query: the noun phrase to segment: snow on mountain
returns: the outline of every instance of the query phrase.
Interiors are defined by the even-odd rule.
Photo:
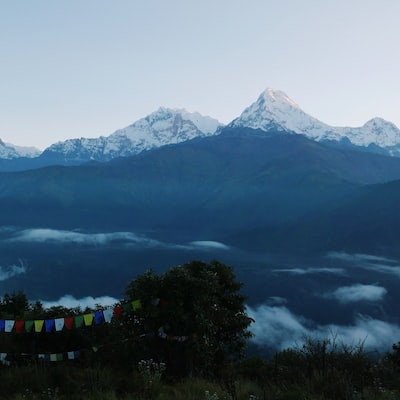
[[[210,136],[216,133],[221,124],[216,120],[210,117],[200,115],[199,113],[191,113],[182,109],[175,109],[161,108],[146,117],[139,120],[127,127],[119,130],[107,137],[101,137],[94,139],[72,139],[54,144],[45,150],[46,153],[54,153],[63,154],[66,160],[77,160],[89,159],[103,161],[109,160],[116,157],[127,156],[135,154],[161,146],[186,141],[198,137]]]
[[[24,157],[29,158],[37,157],[41,152],[39,149],[32,147],[26,147],[18,146],[8,143],[3,142],[0,138],[0,159],[12,159]]]
[[[387,149],[391,154],[398,145],[400,148],[400,130],[392,123],[379,118],[375,118],[369,121],[361,127],[332,127],[307,114],[291,99],[282,91],[275,90],[268,88],[259,97],[256,102],[246,108],[240,116],[228,125],[230,127],[247,127],[255,129],[269,130],[272,127],[283,130],[305,135],[310,138],[319,141],[329,140],[340,141],[346,138],[355,145],[367,147],[372,144]]]

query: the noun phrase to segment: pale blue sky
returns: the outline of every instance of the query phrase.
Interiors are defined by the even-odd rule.
[[[211,116],[226,124],[236,117],[268,87],[285,91],[304,111],[329,124],[339,126],[359,126],[377,115],[400,126],[400,0],[142,0],[0,0],[0,139],[18,145],[34,145],[40,148],[68,138],[107,135],[130,124],[156,110],[159,106],[183,108]]]

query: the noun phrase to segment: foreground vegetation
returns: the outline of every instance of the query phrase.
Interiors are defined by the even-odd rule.
[[[150,271],[136,278],[128,284],[120,309],[134,300],[135,311],[118,314],[107,324],[88,324],[78,328],[36,332],[6,329],[0,332],[0,351],[2,355],[0,369],[0,398],[9,400],[34,399],[77,399],[208,400],[240,400],[355,399],[400,399],[400,345],[393,345],[393,351],[378,360],[367,354],[362,343],[354,346],[345,346],[334,337],[323,340],[308,337],[297,347],[278,352],[271,358],[245,356],[245,347],[251,335],[248,329],[252,321],[246,314],[244,305],[245,297],[240,294],[241,284],[236,281],[232,268],[218,262],[206,263],[196,261],[171,269],[160,276]],[[29,304],[23,293],[5,294],[0,302],[0,321],[57,318],[64,315],[74,316],[95,310],[66,309],[62,307],[43,309],[40,303]],[[67,353],[71,348],[80,349],[79,356],[62,360],[38,357],[38,354]]]
[[[79,361],[59,363],[47,363],[15,367],[4,367],[0,369],[1,399],[103,399],[184,400],[237,400],[263,399],[267,400],[312,399],[400,399],[400,391],[399,356],[396,351],[377,361],[368,358],[362,348],[328,348],[328,341],[310,341],[300,349],[290,349],[277,353],[273,359],[266,360],[259,357],[247,358],[227,365],[213,378],[205,378],[201,376],[178,378],[169,375],[168,366],[149,360],[128,367],[108,366],[96,361],[91,365],[86,365]]]

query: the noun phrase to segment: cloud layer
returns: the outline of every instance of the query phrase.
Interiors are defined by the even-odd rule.
[[[172,249],[195,250],[205,251],[212,250],[229,250],[230,247],[220,242],[205,240],[193,241],[189,243],[179,244],[162,242],[148,237],[131,232],[86,233],[79,231],[72,231],[41,228],[17,230],[10,228],[2,232],[7,235],[4,241],[13,242],[47,244],[73,244],[83,246],[95,246],[97,247],[109,245],[116,245],[131,246],[143,248],[155,248]]]
[[[85,309],[86,307],[94,309],[99,305],[103,307],[111,306],[117,303],[119,300],[109,296],[92,297],[90,296],[78,299],[77,299],[71,295],[67,294],[57,300],[53,301],[41,301],[44,308],[49,308],[53,307],[62,306],[68,308],[78,308]]]
[[[251,340],[256,344],[274,350],[276,349],[281,350],[291,347],[295,347],[303,342],[305,337],[321,339],[329,339],[334,335],[338,342],[349,345],[357,345],[363,343],[366,349],[373,350],[386,351],[390,349],[393,343],[398,343],[400,336],[400,327],[394,324],[366,316],[360,315],[356,317],[353,324],[349,326],[338,325],[334,324],[320,325],[301,316],[296,315],[290,311],[287,307],[279,306],[260,305],[256,307],[247,307],[248,315],[255,320],[251,327],[252,332],[256,336]]]
[[[365,254],[352,254],[341,252],[332,252],[328,254],[328,258],[341,260],[349,262],[352,267],[361,268],[365,270],[372,271],[394,276],[400,279],[400,265],[399,261],[385,257],[373,255]]]
[[[294,268],[286,268],[274,269],[271,271],[278,273],[288,273],[294,275],[301,275],[316,274],[325,273],[339,275],[344,275],[345,273],[344,269],[343,268],[321,267],[317,267],[301,268],[298,267]]]
[[[368,301],[381,301],[388,291],[384,287],[373,285],[353,284],[355,285],[341,287],[326,296],[326,297],[335,299],[344,304],[353,302]]]

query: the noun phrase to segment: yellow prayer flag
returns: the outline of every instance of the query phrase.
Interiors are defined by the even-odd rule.
[[[35,320],[34,322],[35,332],[41,332],[43,328],[44,322],[44,320]]]
[[[91,326],[93,321],[94,317],[93,313],[89,313],[91,314],[84,314],[84,320],[85,326]]]
[[[132,307],[134,311],[138,310],[142,308],[142,305],[140,300],[136,300],[132,301]]]

